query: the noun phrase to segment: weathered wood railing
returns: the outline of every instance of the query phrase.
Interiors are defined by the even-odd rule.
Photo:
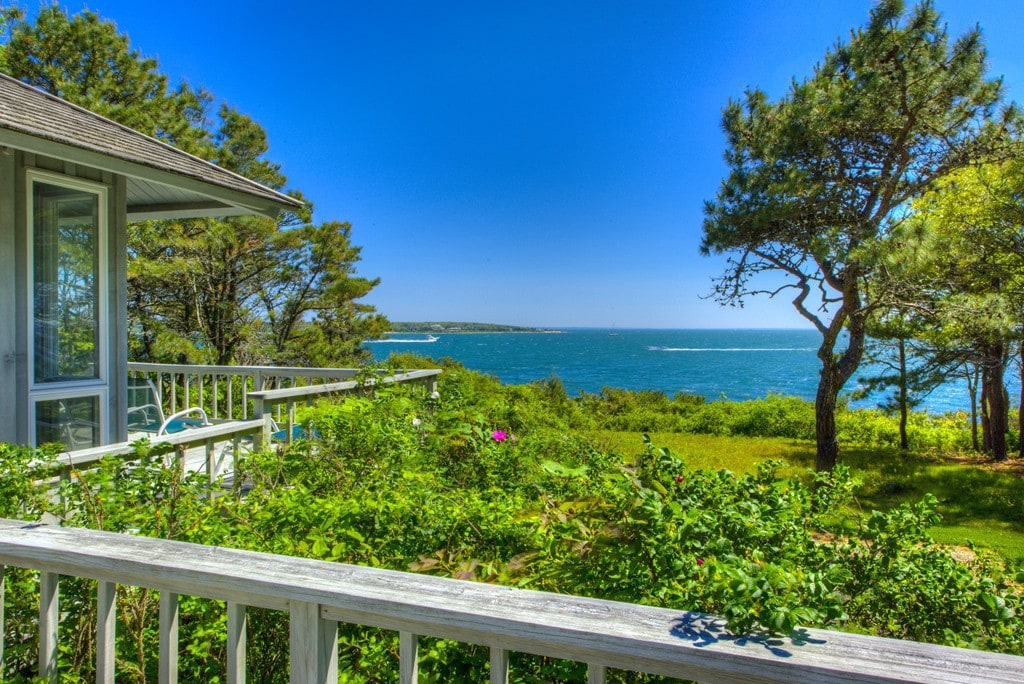
[[[261,366],[210,366],[128,363],[129,379],[143,378],[153,383],[166,414],[196,407],[204,409],[210,419],[217,421],[242,421],[269,416],[285,424],[280,430],[286,442],[291,442],[294,435],[295,409],[298,404],[311,404],[315,399],[387,384],[414,382],[427,384],[428,391],[435,391],[440,370],[433,369],[404,371],[386,375],[383,371],[361,378],[359,369],[306,368]],[[274,430],[269,422],[261,437],[269,440]]]
[[[820,630],[804,630],[787,639],[733,638],[716,618],[697,613],[561,595],[289,557],[0,519],[0,572],[5,565],[39,570],[40,589],[39,640],[40,676],[56,681],[60,575],[97,579],[97,682],[114,682],[115,584],[150,588],[160,591],[160,682],[177,681],[177,607],[180,594],[226,601],[229,652],[225,666],[228,683],[243,683],[246,678],[246,606],[289,612],[290,624],[290,680],[296,684],[337,682],[339,621],[399,631],[402,684],[417,681],[417,634],[489,646],[491,684],[508,681],[509,650],[589,663],[588,683],[603,682],[606,668],[619,668],[705,682],[891,683],[896,682],[1020,682],[1024,676],[1024,658],[1013,656]]]
[[[204,409],[211,418],[217,420],[246,419],[253,415],[250,393],[264,390],[332,383],[352,379],[360,373],[358,369],[284,367],[266,366],[236,366],[137,363],[128,363],[129,378],[145,378],[153,382],[169,414],[187,408],[198,407]]]
[[[390,384],[417,382],[426,384],[428,391],[436,391],[437,378],[442,371],[433,369],[407,371],[365,380],[351,380],[307,386],[249,392],[249,397],[253,402],[255,415],[265,416],[270,415],[284,424],[278,430],[283,436],[284,440],[290,443],[294,435],[294,428],[296,424],[296,405],[301,403],[309,404],[317,398]],[[279,407],[284,407],[284,411],[278,411]],[[265,438],[269,439],[270,435],[266,433]]]
[[[271,423],[269,416],[249,420],[230,421],[150,438],[149,452],[157,454],[170,453],[184,467],[184,458],[187,451],[196,448],[203,448],[203,466],[211,483],[221,474],[222,459],[229,453],[233,456],[238,453],[241,440],[246,439],[251,440],[258,446],[258,440],[267,439]],[[94,466],[105,457],[125,457],[133,455],[136,449],[136,442],[130,441],[62,453],[57,460],[57,464],[66,471]],[[235,446],[227,452],[223,447],[229,443]]]
[[[267,366],[217,366],[138,363],[128,363],[129,380],[144,379],[152,382],[168,415],[187,408],[201,407],[212,420],[242,420],[262,416],[264,412],[255,405],[258,398],[262,398],[264,405],[276,407],[284,403],[272,400],[279,395],[264,393],[291,390],[296,390],[291,399],[302,397],[306,400],[319,396],[354,390],[378,382],[405,382],[414,381],[435,383],[439,370],[397,372],[387,377],[382,370],[376,378],[358,382],[359,369],[283,367]]]

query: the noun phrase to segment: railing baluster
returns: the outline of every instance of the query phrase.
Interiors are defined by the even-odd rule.
[[[197,403],[200,408],[204,408],[204,381],[207,374],[199,372],[201,373],[197,373],[198,393],[198,399]]]
[[[175,684],[178,680],[178,642],[179,608],[178,594],[167,591],[161,591],[159,602],[159,684]]]
[[[184,400],[183,409],[191,407],[191,389],[192,377],[191,373],[183,373],[184,393]]]
[[[227,655],[227,684],[246,684],[247,615],[246,617],[246,605],[232,602],[227,602],[227,626],[228,632]]]
[[[116,589],[116,584],[112,582],[99,581],[97,585],[97,634],[96,657],[96,684],[113,684],[115,680]]]
[[[4,671],[4,645],[5,623],[4,604],[5,606],[5,572],[6,566],[0,564],[0,678],[2,678]]]
[[[211,377],[212,393],[212,408],[213,418],[218,418],[218,395],[219,391],[218,380],[219,377],[217,373],[213,373]]]
[[[605,684],[606,678],[606,667],[602,665],[591,663],[588,664],[587,684]]]
[[[295,403],[293,400],[289,400],[286,405],[287,407],[287,428],[286,443],[290,445],[293,441],[294,427],[296,423]]]
[[[503,648],[493,647],[490,650],[490,684],[508,684],[509,659],[509,652]]]
[[[207,496],[211,501],[214,497],[213,486],[217,478],[220,469],[216,457],[216,444],[213,439],[209,439],[204,442],[205,462],[205,467],[207,475],[207,482],[209,486]]]
[[[233,375],[229,374],[227,376],[227,419],[231,420],[234,419],[233,408]],[[244,375],[243,377],[243,385],[244,383]]]
[[[410,632],[400,631],[400,680],[401,684],[416,684],[418,676],[418,636]]]
[[[54,682],[58,681],[57,663],[58,647],[59,601],[59,575],[48,571],[40,571],[39,576],[40,599],[39,604],[39,677]]]
[[[305,602],[294,602],[290,608],[290,684],[323,684],[338,682],[338,637],[337,622],[321,618],[319,604]]]

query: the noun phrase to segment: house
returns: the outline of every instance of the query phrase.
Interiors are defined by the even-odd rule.
[[[127,439],[125,389],[127,382],[126,225],[137,220],[242,215],[278,216],[280,212],[301,207],[301,202],[0,73],[0,399],[0,442],[35,444],[51,441],[67,442],[70,432],[77,447],[102,445]]]

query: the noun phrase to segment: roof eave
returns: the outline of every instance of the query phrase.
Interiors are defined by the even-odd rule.
[[[282,212],[295,211],[305,205],[300,201],[276,192],[277,198],[258,196],[238,191],[188,176],[121,159],[88,149],[6,128],[0,128],[0,145],[85,165],[100,170],[187,190],[205,196],[202,202],[134,208],[129,209],[129,220],[141,220],[145,218],[187,218],[254,214],[277,218]]]

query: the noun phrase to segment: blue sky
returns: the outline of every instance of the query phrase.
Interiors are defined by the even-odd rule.
[[[752,300],[740,311],[700,299],[724,261],[699,256],[703,200],[713,197],[724,171],[720,112],[725,103],[752,85],[780,98],[793,78],[803,79],[836,41],[867,21],[870,0],[736,0],[732,2],[476,2],[217,2],[180,0],[173,5],[125,0],[90,0],[88,7],[116,23],[144,55],[155,57],[174,83],[184,78],[255,118],[268,130],[272,158],[315,205],[315,221],[349,220],[364,256],[358,272],[383,281],[367,300],[393,320],[461,320],[543,326],[694,327],[807,327],[787,301]],[[1004,75],[1009,97],[1024,101],[1022,76],[1024,5],[1016,0],[938,0],[937,5],[955,35],[980,22],[989,48],[992,75]],[[64,3],[72,13],[82,5]]]

